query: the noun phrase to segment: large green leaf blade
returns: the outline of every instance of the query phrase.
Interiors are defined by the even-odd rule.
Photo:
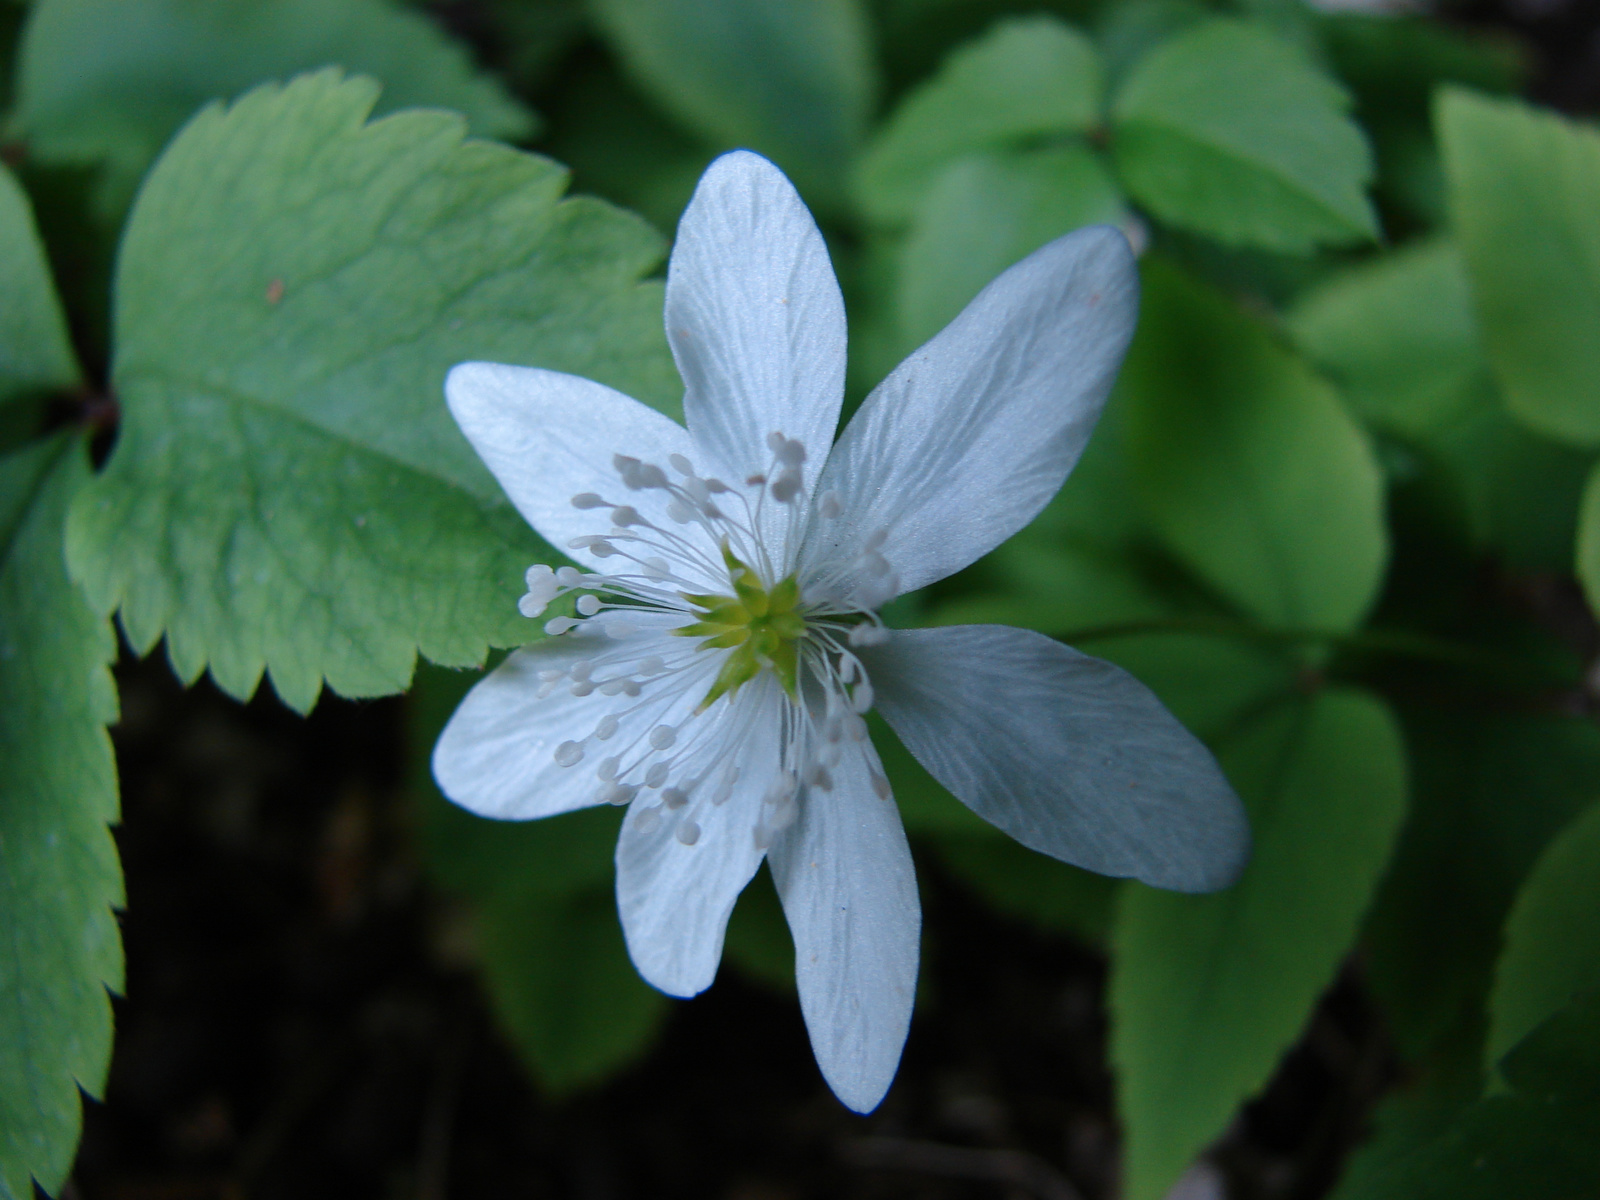
[[[54,1193],[71,1168],[81,1120],[79,1089],[98,1095],[111,1057],[112,1014],[106,989],[122,987],[122,951],[113,909],[124,902],[120,866],[108,825],[118,819],[116,768],[105,726],[117,718],[117,701],[108,666],[116,651],[110,627],[90,609],[68,578],[62,558],[62,527],[69,498],[88,473],[82,443],[57,437],[0,460],[0,833],[0,905],[8,935],[0,941],[0,1198],[33,1200],[31,1177]]]
[[[297,709],[311,705],[323,679],[345,695],[401,691],[417,652],[452,666],[480,663],[487,647],[525,641],[534,628],[513,612],[521,573],[540,548],[447,416],[441,384],[451,364],[471,359],[530,364],[588,375],[650,400],[672,394],[672,372],[660,326],[660,285],[637,282],[659,259],[660,241],[643,223],[594,200],[559,200],[566,177],[553,163],[488,143],[463,141],[463,121],[446,113],[408,112],[366,124],[377,86],[326,72],[253,92],[229,108],[211,107],[187,127],[153,171],[131,217],[118,266],[114,382],[125,417],[106,471],[79,497],[69,528],[69,563],[102,610],[119,607],[130,639],[143,652],[165,633],[173,664],[186,680],[207,666],[226,691],[248,696],[266,667],[280,696]]]
[[[41,0],[32,9],[20,51],[16,125],[28,137],[30,153],[50,162],[110,164],[115,197],[125,200],[142,172],[177,128],[206,101],[231,97],[261,82],[332,64],[384,81],[383,110],[420,106],[446,107],[464,113],[478,135],[519,139],[534,131],[533,116],[493,81],[475,73],[467,53],[421,15],[386,0]]]
[[[1210,897],[1180,896],[1133,886],[1126,892],[1113,935],[1112,1052],[1127,1140],[1125,1179],[1129,1200],[1151,1200],[1164,1194],[1197,1153],[1222,1132],[1237,1106],[1265,1083],[1350,947],[1374,887],[1387,861],[1405,806],[1405,757],[1397,726],[1383,702],[1356,689],[1339,689],[1277,706],[1222,743],[1219,757],[1250,811],[1255,842],[1252,861],[1235,887]]]
[[[1514,101],[1490,99],[1454,88],[1440,94],[1437,121],[1449,183],[1452,220],[1466,260],[1489,354],[1513,411],[1536,430],[1588,446],[1600,444],[1600,402],[1594,381],[1600,377],[1600,156],[1600,133]]]
[[[1294,48],[1261,28],[1242,21],[1218,19],[1194,27],[1166,41],[1139,63],[1119,92],[1113,107],[1113,147],[1123,183],[1132,195],[1162,221],[1232,244],[1300,254],[1320,245],[1346,244],[1373,239],[1379,228],[1365,189],[1372,176],[1371,153],[1359,128],[1345,114],[1348,97]]]
[[[746,146],[770,157],[825,202],[837,202],[842,196],[844,171],[862,141],[878,88],[865,9],[859,0],[810,0],[802,5],[783,0],[589,0],[595,16],[628,67],[664,108],[718,147]]]
[[[910,93],[874,137],[856,172],[856,194],[869,218],[889,225],[909,219],[927,185],[943,164],[973,151],[1015,146],[1042,138],[1087,133],[1099,122],[1103,79],[1098,54],[1089,38],[1054,18],[1042,15],[999,22],[988,34],[954,51],[934,76]]]
[[[1548,844],[1519,894],[1505,925],[1505,947],[1498,964],[1489,1002],[1490,1027],[1485,1049],[1485,1064],[1492,1066],[1546,1019],[1554,1015],[1584,991],[1600,989],[1600,808],[1597,804]]]
[[[1358,624],[1377,595],[1387,558],[1381,473],[1364,434],[1345,412],[1332,388],[1260,323],[1220,296],[1157,262],[1147,266],[1140,326],[1120,380],[1129,449],[1139,493],[1152,519],[1173,550],[1214,587],[1259,618],[1292,628],[1343,629]]]
[[[71,387],[79,381],[79,371],[68,337],[66,325],[28,199],[9,171],[0,165],[0,405],[19,394]]]

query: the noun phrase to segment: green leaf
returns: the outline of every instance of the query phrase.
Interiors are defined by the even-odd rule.
[[[1452,88],[1440,94],[1437,120],[1451,192],[1449,209],[1468,269],[1489,355],[1513,411],[1536,430],[1588,446],[1600,444],[1600,406],[1594,382],[1600,375],[1600,172],[1600,132],[1511,100],[1493,100]]]
[[[33,6],[20,53],[16,127],[28,140],[30,155],[48,163],[109,163],[108,206],[115,211],[131,195],[140,175],[180,125],[207,101],[234,96],[258,83],[330,64],[373,75],[384,83],[383,110],[433,105],[463,112],[477,135],[520,139],[534,132],[534,117],[492,80],[475,74],[467,53],[421,15],[384,0],[39,0]]]
[[[1485,1050],[1486,1067],[1495,1063],[1539,1024],[1568,1005],[1581,992],[1600,988],[1600,808],[1597,804],[1549,843],[1530,873],[1505,924],[1505,943],[1489,1000],[1490,1029]]]
[[[1341,1200],[1536,1200],[1567,1200],[1596,1194],[1600,1184],[1600,993],[1590,993],[1541,1025],[1501,1061],[1510,1092],[1491,1095],[1468,1109],[1447,1131],[1396,1156],[1386,1170],[1364,1180],[1361,1189],[1340,1189]]]
[[[1132,196],[1163,221],[1232,244],[1300,254],[1320,245],[1350,244],[1377,237],[1377,220],[1364,190],[1372,175],[1371,153],[1358,127],[1344,113],[1349,100],[1339,86],[1321,74],[1299,51],[1261,28],[1242,21],[1221,19],[1200,24],[1160,45],[1141,62],[1118,93],[1113,108],[1113,146],[1122,181]]]
[[[21,394],[74,387],[81,379],[42,244],[39,238],[28,199],[10,172],[0,165],[0,406]]]
[[[1418,243],[1342,272],[1302,297],[1287,317],[1288,329],[1309,358],[1334,379],[1359,415],[1415,452],[1394,457],[1397,480],[1407,481],[1472,549],[1495,554],[1515,570],[1562,571],[1570,559],[1578,494],[1590,465],[1588,455],[1538,436],[1508,417],[1481,345],[1464,265],[1454,244],[1442,238]]]
[[[1588,720],[1487,711],[1412,707],[1405,710],[1407,743],[1413,755],[1412,808],[1391,870],[1379,894],[1365,938],[1369,977],[1403,1055],[1415,1063],[1464,1057],[1476,1067],[1488,994],[1505,920],[1521,884],[1549,840],[1592,800],[1600,774],[1600,731]]]
[[[995,830],[994,836],[934,836],[925,840],[933,847],[945,869],[973,892],[992,910],[1049,932],[1064,933],[1092,946],[1103,945],[1110,931],[1113,907],[1121,881],[1080,869],[1031,850]]]
[[[1579,509],[1575,569],[1593,611],[1600,611],[1600,467],[1595,467],[1587,479]]]
[[[69,499],[88,474],[83,443],[58,436],[0,460],[0,907],[8,934],[0,943],[0,1198],[33,1200],[31,1177],[52,1194],[63,1184],[73,1161],[81,1120],[80,1089],[99,1096],[111,1056],[112,1014],[107,990],[123,987],[122,951],[113,909],[124,902],[120,867],[109,827],[119,814],[116,770],[106,725],[117,718],[117,697],[108,667],[116,648],[109,625],[91,611],[67,576],[62,557],[62,527]]]
[[[1045,137],[1087,133],[1098,123],[1103,89],[1102,72],[1094,46],[1085,36],[1051,16],[1037,16],[1004,20],[983,36],[954,51],[934,76],[909,93],[873,139],[858,168],[855,194],[870,220],[895,225],[911,217],[929,183],[945,163],[972,151],[1016,145]]]
[[[427,764],[435,741],[457,704],[480,674],[423,668],[409,696],[410,784],[424,866],[434,883],[461,906],[468,956],[479,967],[496,1015],[535,1078],[553,1093],[597,1083],[643,1055],[653,1042],[669,1006],[666,997],[643,983],[629,961],[618,922],[612,881],[614,850],[622,812],[610,807],[593,808],[536,821],[508,822],[482,819],[448,802],[435,787]]]
[[[792,939],[770,871],[762,870],[740,894],[726,930],[724,956],[746,977],[782,993],[794,993],[796,985],[795,957]]]
[[[1023,151],[975,153],[955,160],[938,173],[918,207],[901,252],[896,304],[905,346],[912,349],[937,333],[999,273],[1053,239],[1088,224],[1117,222],[1125,216],[1120,194],[1098,155],[1085,146],[1073,144]]]
[[[589,0],[594,15],[631,72],[666,110],[718,147],[746,146],[772,158],[820,202],[834,203],[842,197],[844,171],[862,141],[878,87],[862,0],[810,0],[802,5],[783,0]]]
[[[659,261],[660,243],[643,223],[590,199],[559,200],[565,174],[548,161],[489,143],[465,141],[461,118],[419,110],[365,124],[377,85],[324,72],[208,109],[186,128],[152,172],[131,217],[118,262],[114,383],[125,416],[109,465],[73,507],[68,561],[102,611],[120,606],[124,630],[141,653],[165,633],[173,668],[188,681],[206,667],[231,695],[249,696],[266,667],[280,697],[297,710],[311,706],[323,681],[347,696],[403,690],[417,650],[445,665],[479,664],[488,646],[527,641],[535,627],[514,612],[521,574],[542,550],[450,420],[441,393],[446,370],[468,359],[534,364],[596,378],[647,400],[672,394],[672,372],[660,325],[660,285],[637,280]]]
[[[1375,191],[1386,207],[1430,227],[1442,223],[1445,211],[1444,177],[1432,129],[1432,100],[1440,84],[1457,83],[1499,93],[1518,92],[1525,74],[1526,47],[1507,33],[1447,25],[1430,16],[1349,12],[1320,12],[1317,17],[1322,46],[1337,74],[1356,96],[1356,116],[1372,141],[1378,173]]]
[[[1131,464],[1147,512],[1173,551],[1210,584],[1257,617],[1280,625],[1325,630],[1345,630],[1359,623],[1377,595],[1387,556],[1381,473],[1363,433],[1343,410],[1334,391],[1264,326],[1220,296],[1159,263],[1148,260],[1140,326],[1120,379]]]
[[[537,1081],[549,1091],[558,1093],[601,1082],[644,1054],[653,1042],[669,1010],[668,998],[642,982],[627,955],[610,886],[585,891],[552,893],[534,890],[493,895],[477,907],[475,925],[485,982],[498,1016]]]
[[[1216,896],[1182,896],[1131,885],[1124,894],[1113,935],[1111,1051],[1126,1137],[1125,1194],[1132,1200],[1160,1198],[1197,1154],[1222,1133],[1237,1107],[1266,1082],[1345,956],[1389,853],[1405,807],[1405,757],[1397,725],[1382,702],[1361,690],[1336,689],[1280,705],[1244,727],[1220,746],[1220,760],[1250,811],[1255,842],[1253,858],[1239,884]]]
[[[1447,425],[1483,386],[1488,366],[1481,349],[1466,275],[1458,250],[1450,240],[1441,238],[1412,244],[1399,251],[1343,271],[1301,298],[1287,317],[1287,328],[1309,359],[1331,375],[1359,414],[1385,429],[1422,439]]]

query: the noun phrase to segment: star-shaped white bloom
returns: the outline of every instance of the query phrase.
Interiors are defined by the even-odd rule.
[[[1136,322],[1137,276],[1125,239],[1110,227],[1088,228],[1051,243],[998,277],[945,330],[894,370],[834,442],[844,385],[846,336],[843,302],[819,231],[788,181],[766,159],[739,151],[718,159],[704,175],[680,225],[666,287],[666,330],[685,385],[687,428],[600,383],[545,370],[471,362],[452,370],[445,391],[455,419],[527,521],[581,566],[531,568],[521,610],[536,618],[555,597],[576,591],[578,616],[548,619],[546,639],[514,653],[464,700],[436,746],[433,771],[447,796],[483,816],[528,820],[606,802],[628,806],[616,853],[618,903],[631,957],[645,979],[670,995],[693,996],[712,983],[735,898],[767,858],[794,938],[799,996],[820,1068],[838,1097],[858,1112],[874,1109],[891,1083],[908,1030],[918,963],[920,911],[908,841],[862,715],[874,705],[930,773],[976,812],[1031,848],[1095,871],[1191,892],[1227,885],[1247,855],[1247,820],[1211,756],[1131,675],[1034,632],[988,626],[889,631],[875,613],[888,599],[958,572],[1027,524],[1059,490],[1099,415]]]

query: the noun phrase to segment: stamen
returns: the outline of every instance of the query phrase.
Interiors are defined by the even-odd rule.
[[[560,767],[572,767],[582,760],[584,753],[583,747],[575,741],[568,740],[561,743],[555,750],[554,759]]]

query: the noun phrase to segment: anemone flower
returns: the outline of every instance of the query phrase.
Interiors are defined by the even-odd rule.
[[[712,983],[735,898],[766,859],[793,935],[799,996],[819,1066],[835,1094],[857,1112],[876,1108],[893,1078],[908,1030],[918,965],[920,906],[907,839],[863,714],[875,706],[911,752],[962,802],[1028,847],[1095,871],[1189,892],[1224,887],[1240,870],[1249,845],[1246,817],[1211,756],[1131,675],[1037,633],[999,626],[890,630],[877,613],[887,601],[963,569],[1027,524],[1063,485],[1101,411],[1136,321],[1137,277],[1130,249],[1115,228],[1091,227],[1054,241],[1005,272],[875,389],[835,443],[845,379],[846,327],[842,300],[819,229],[786,178],[764,158],[735,151],[709,167],[682,219],[669,267],[664,320],[685,391],[686,427],[602,384],[556,371],[481,363],[457,365],[445,387],[454,418],[524,518],[577,565],[531,567],[520,610],[535,620],[559,597],[578,597],[544,623],[545,638],[514,653],[469,693],[440,738],[432,763],[443,792],[473,812],[500,819],[534,819],[602,803],[627,807],[616,851],[616,893],[630,956],[645,980],[672,996],[694,996]]]

